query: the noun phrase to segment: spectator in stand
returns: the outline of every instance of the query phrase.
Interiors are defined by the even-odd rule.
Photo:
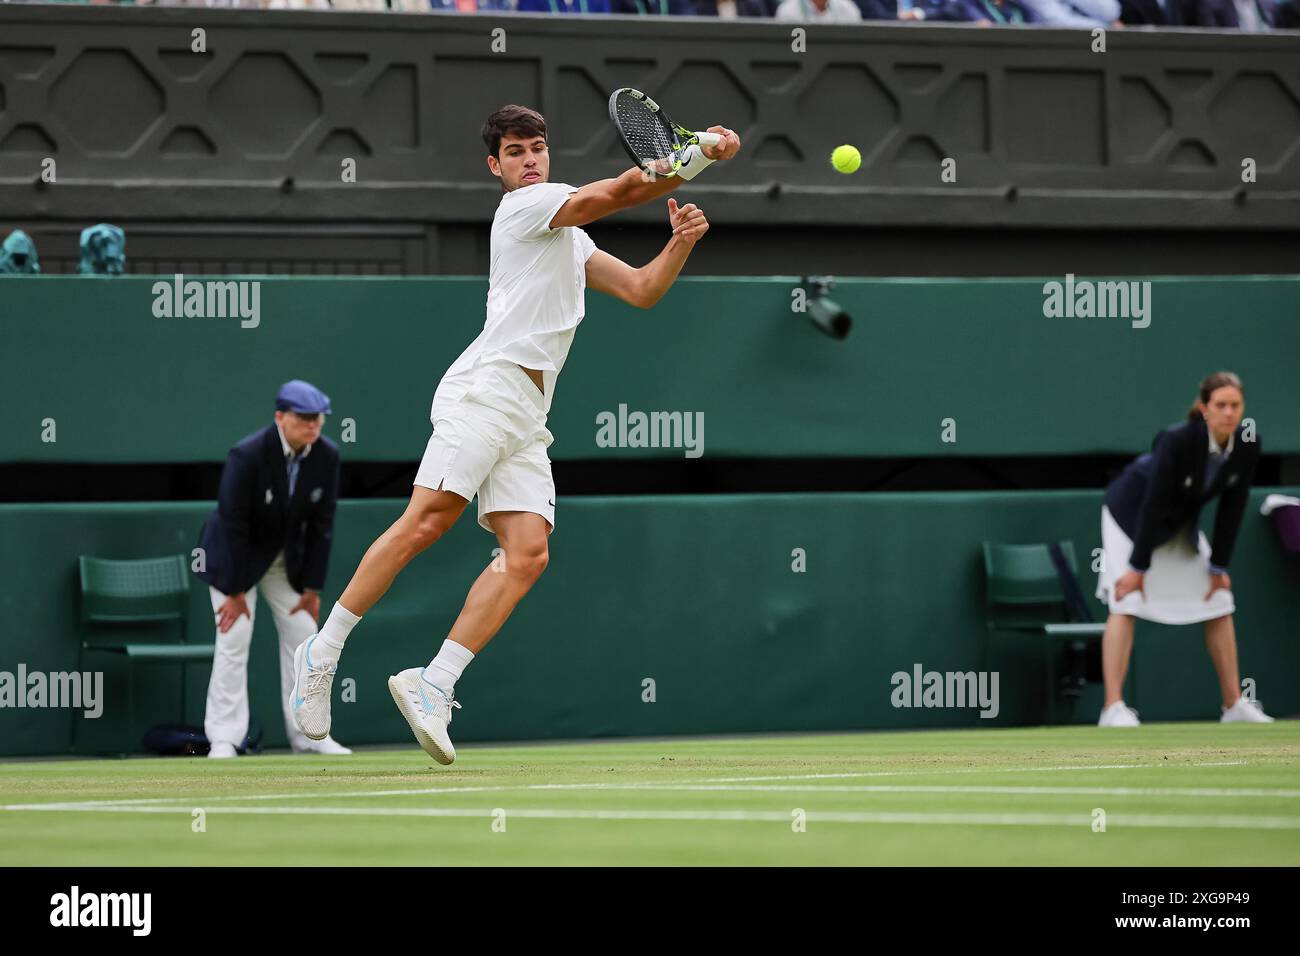
[[[652,15],[670,16],[693,15],[692,0],[610,0],[610,12],[614,14],[637,16]]]
[[[1271,0],[1190,0],[1184,11],[1187,25],[1223,29],[1238,29],[1249,32],[1262,32],[1277,28],[1287,20],[1287,11],[1278,9],[1284,5]]]
[[[903,19],[960,22],[971,22],[981,26],[1007,24],[1040,23],[1038,15],[1021,0],[923,0],[907,11],[900,11],[899,18]]]
[[[582,14],[593,13],[606,14],[610,13],[610,0],[517,0],[516,10],[520,12],[547,13]]]
[[[864,20],[894,20],[899,19],[899,0],[855,0]],[[907,6],[907,0],[903,0],[904,5]]]
[[[1090,28],[1117,26],[1121,18],[1120,0],[1023,0],[1025,6],[1033,10],[1043,24],[1052,26]]]
[[[774,18],[779,21],[790,22],[845,23],[860,22],[863,18],[861,12],[853,0],[782,0]]]
[[[1130,25],[1157,25],[1181,26],[1186,24],[1185,4],[1184,0],[1120,0],[1122,23]]]
[[[470,13],[481,12],[496,12],[509,11],[514,10],[509,0],[427,0],[429,7],[434,10],[453,10]]]
[[[326,10],[331,8],[330,0],[265,0],[260,5],[265,9],[296,9],[305,10],[309,9]]]
[[[153,0],[153,5],[160,6],[201,7],[256,7],[261,5],[255,0],[246,0],[242,3],[238,0]]]
[[[695,0],[693,7],[694,15],[704,17],[716,17],[720,19],[755,18],[773,18],[777,6],[775,0]]]
[[[610,12],[617,15],[641,16],[650,15],[668,16],[673,15],[693,15],[691,0],[609,0]]]

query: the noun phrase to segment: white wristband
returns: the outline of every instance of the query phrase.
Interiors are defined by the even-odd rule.
[[[704,169],[715,161],[705,156],[699,144],[692,144],[683,152],[682,164],[677,171],[677,176],[688,181],[694,178]]]

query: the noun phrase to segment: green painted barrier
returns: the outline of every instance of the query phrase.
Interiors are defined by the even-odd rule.
[[[1044,677],[1036,639],[1007,637],[990,646],[985,632],[980,543],[1072,538],[1084,564],[1099,538],[1100,492],[860,494],[573,498],[560,501],[549,569],[458,685],[457,741],[1024,724],[1045,719]],[[0,672],[74,670],[79,638],[76,560],[81,553],[118,558],[189,552],[209,503],[0,506],[0,621]],[[335,734],[347,743],[404,742],[409,735],[386,690],[387,675],[430,659],[458,612],[472,580],[491,560],[495,539],[464,519],[412,564],[351,637],[338,680],[354,680],[355,701],[335,703]],[[1255,489],[1232,563],[1242,675],[1255,679],[1259,698],[1278,716],[1300,712],[1300,555],[1284,553],[1269,520],[1257,515],[1264,493],[1291,489]],[[180,674],[174,665],[142,666],[137,673],[135,726],[128,725],[122,665],[103,655],[105,714],[91,721],[66,710],[0,707],[0,754],[67,753],[75,726],[79,750],[135,749],[145,726],[180,718]],[[1217,685],[1199,629],[1138,625],[1136,705],[1145,720],[1213,719],[1218,715]],[[891,676],[923,671],[997,670],[1000,713],[985,720],[973,709],[895,708]],[[370,541],[400,513],[401,501],[342,502],[324,603],[332,604]],[[256,625],[250,673],[253,712],[271,745],[284,745],[274,624],[264,605]],[[192,665],[186,690],[188,721],[201,723],[208,668]],[[211,614],[204,588],[194,588],[190,641],[212,641]],[[1095,722],[1100,688],[1091,684],[1074,719]],[[795,572],[796,549],[802,549],[807,570]]]
[[[1248,408],[1268,453],[1300,453],[1300,379],[1293,366],[1300,349],[1300,277],[1152,279],[1145,318],[1053,316],[1044,286],[1048,280],[841,280],[831,294],[855,319],[849,338],[835,342],[814,330],[806,315],[792,312],[794,277],[681,280],[652,311],[639,311],[594,292],[557,389],[550,421],[553,459],[687,457],[1065,455],[1145,451],[1160,423],[1180,421],[1202,376],[1220,367],[1236,370],[1247,384]],[[231,444],[268,420],[277,385],[293,376],[313,380],[334,398],[326,434],[341,442],[345,461],[416,461],[427,442],[429,405],[439,377],[482,327],[486,284],[482,278],[260,278],[255,325],[223,293],[201,303],[214,317],[155,314],[187,309],[171,278],[14,277],[0,280],[0,354],[7,360],[0,386],[0,462],[220,462]],[[696,433],[668,435],[668,447],[636,444],[636,417],[659,412],[702,427]],[[254,314],[252,286],[242,289],[246,315]],[[1083,278],[1066,301],[1083,304]]]

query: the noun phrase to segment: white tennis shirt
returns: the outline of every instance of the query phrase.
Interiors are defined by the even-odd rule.
[[[585,262],[597,247],[580,227],[549,228],[550,219],[578,188],[568,184],[543,182],[523,186],[503,195],[492,224],[490,278],[484,329],[448,369],[437,389],[435,400],[459,401],[475,369],[484,362],[502,359],[543,372],[545,410],[549,413],[556,379],[564,364],[575,333],[585,313]]]

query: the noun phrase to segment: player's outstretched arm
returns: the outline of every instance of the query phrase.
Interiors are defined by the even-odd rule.
[[[550,222],[551,228],[585,225],[619,211],[659,198],[679,188],[683,182],[676,176],[652,180],[640,167],[633,167],[616,178],[600,180],[581,187],[555,214]],[[736,133],[721,126],[713,126],[707,130],[724,136],[724,140],[714,147],[703,147],[701,151],[709,160],[725,160],[733,158],[740,149],[740,140]]]
[[[697,241],[707,232],[709,225],[704,213],[693,202],[678,208],[675,199],[669,198],[668,205],[670,223],[673,229],[672,235],[661,254],[641,269],[636,269],[614,256],[599,250],[592,253],[586,264],[586,286],[614,296],[634,306],[647,309],[655,305],[675,280]]]

